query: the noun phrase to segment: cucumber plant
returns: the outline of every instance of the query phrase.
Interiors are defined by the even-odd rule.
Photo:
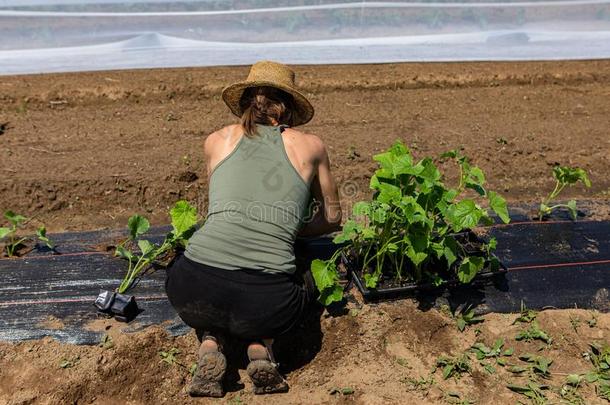
[[[553,175],[556,181],[554,189],[551,192],[541,203],[539,209],[538,216],[540,220],[549,215],[555,210],[561,208],[567,208],[572,218],[576,221],[577,215],[576,204],[576,200],[571,200],[564,204],[552,204],[553,202],[565,188],[565,187],[574,185],[579,182],[585,185],[587,188],[591,186],[591,183],[585,170],[576,167],[558,166],[553,167]]]
[[[483,199],[504,223],[510,222],[506,202],[498,193],[484,189],[486,180],[483,172],[479,167],[471,165],[468,159],[455,149],[441,155],[441,159],[455,161],[459,170],[459,181],[455,187],[447,187],[443,182],[443,176],[430,157],[416,162],[408,148],[398,140],[389,150],[373,157],[379,166],[370,181],[370,187],[374,192],[372,200],[359,202],[354,205],[352,218],[347,220],[341,232],[334,238],[334,242],[343,245],[329,260],[315,260],[312,264],[312,273],[320,294],[320,301],[326,305],[342,299],[342,291],[338,284],[337,261],[340,256],[354,258],[362,274],[367,288],[376,288],[383,275],[389,273],[399,284],[405,281],[418,282],[427,280],[439,285],[445,282],[438,269],[452,269],[461,283],[469,283],[488,262],[495,268],[499,264],[490,254],[497,244],[494,238],[483,246],[483,254],[472,254],[457,242],[452,234],[465,231],[478,225],[494,223],[488,210],[478,203]]]
[[[197,221],[197,209],[182,199],[176,203],[170,212],[172,231],[167,234],[163,242],[159,245],[141,237],[150,229],[150,223],[145,217],[138,215],[131,216],[128,221],[129,235],[127,239],[118,245],[115,250],[115,255],[128,260],[128,269],[118,289],[118,293],[123,293],[132,287],[136,279],[150,269],[155,261],[169,254],[179,248],[185,248],[188,240],[194,232]],[[128,242],[136,243],[139,249],[130,250],[127,246]]]
[[[4,249],[8,257],[16,256],[18,251],[27,241],[32,240],[32,238],[28,236],[19,236],[17,231],[23,227],[28,218],[18,214],[10,210],[4,211],[4,218],[11,224],[7,227],[0,227],[0,241],[4,241]],[[49,248],[54,250],[54,243],[46,236],[46,227],[43,225],[36,230],[37,239]]]

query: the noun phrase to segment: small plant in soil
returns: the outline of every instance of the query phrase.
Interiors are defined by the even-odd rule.
[[[178,249],[183,249],[190,237],[194,232],[197,221],[197,209],[184,200],[177,202],[170,211],[171,222],[173,229],[167,235],[162,243],[158,245],[142,237],[150,228],[149,222],[145,217],[138,215],[131,216],[128,221],[129,237],[116,247],[115,255],[127,260],[129,264],[127,272],[122,282],[118,288],[118,293],[122,294],[133,286],[135,280],[149,270],[156,261],[174,253]],[[127,247],[128,243],[136,243],[139,249],[131,250]]]
[[[19,250],[25,246],[25,243],[32,240],[32,238],[28,236],[19,236],[18,232],[25,224],[25,222],[29,219],[10,210],[4,211],[4,218],[11,224],[7,227],[0,227],[0,239],[4,244],[4,250],[8,257],[17,256]],[[36,235],[39,241],[52,250],[54,249],[54,243],[47,237],[45,225],[43,225],[36,230]]]
[[[576,200],[571,200],[566,204],[553,204],[553,203],[565,187],[574,185],[580,182],[587,187],[591,187],[591,183],[585,170],[576,167],[558,166],[553,167],[553,175],[556,182],[555,187],[547,197],[541,202],[538,214],[539,219],[542,220],[550,215],[555,210],[562,208],[567,208],[569,211],[572,218],[576,221],[577,215],[576,204]]]
[[[429,282],[438,286],[450,279],[455,279],[462,283],[469,283],[486,266],[495,271],[499,266],[498,260],[490,253],[496,248],[495,238],[486,243],[471,241],[467,233],[456,235],[479,225],[493,223],[488,210],[479,205],[479,200],[483,200],[506,223],[509,219],[505,200],[496,193],[485,189],[485,177],[481,169],[470,164],[467,158],[456,151],[447,152],[440,158],[454,160],[459,170],[459,182],[453,188],[443,184],[443,176],[430,157],[416,162],[407,147],[400,140],[387,151],[373,157],[380,166],[370,180],[370,188],[375,192],[372,201],[360,201],[353,206],[353,217],[346,221],[341,232],[334,238],[334,242],[343,245],[328,261],[316,260],[312,263],[312,273],[320,293],[320,301],[326,305],[342,299],[342,290],[338,284],[337,262],[340,257],[349,258],[369,289],[376,289],[381,281],[387,286],[401,286],[407,283]]]
[[[464,355],[454,357],[442,356],[437,359],[436,365],[436,369],[442,368],[442,375],[445,380],[453,376],[458,380],[462,374],[471,372],[470,358],[467,353],[462,354]]]
[[[537,376],[544,378],[550,378],[551,374],[549,368],[554,361],[543,356],[528,353],[519,356],[519,359],[526,363],[525,365],[513,365],[508,368],[509,372],[517,374],[528,373],[531,379]]]
[[[516,335],[515,339],[519,341],[523,340],[527,341],[540,340],[548,344],[552,344],[552,339],[548,333],[541,329],[537,321],[533,320],[527,329],[521,331]]]
[[[521,305],[520,315],[513,321],[513,325],[517,323],[530,323],[536,319],[538,312],[527,308],[523,301],[522,300]]]
[[[483,342],[478,342],[473,345],[470,350],[474,353],[476,358],[484,369],[491,374],[495,374],[495,369],[491,363],[504,367],[507,363],[506,358],[512,356],[514,352],[513,348],[503,349],[504,345],[504,341],[501,337],[494,342],[493,347],[487,347]]]
[[[459,313],[455,315],[456,321],[456,325],[459,331],[463,332],[467,326],[484,322],[484,318],[475,316],[475,312],[473,308],[469,305]]]
[[[590,346],[590,351],[585,353],[584,357],[590,361],[594,368],[583,376],[588,383],[594,383],[597,395],[605,400],[610,401],[610,346],[607,342],[602,345],[593,342]]]
[[[547,405],[547,398],[544,391],[548,390],[549,386],[537,383],[533,381],[529,381],[526,385],[508,384],[507,387],[512,391],[518,393],[527,397],[533,405]]]

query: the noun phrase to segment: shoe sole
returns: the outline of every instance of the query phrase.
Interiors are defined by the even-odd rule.
[[[195,397],[220,397],[224,396],[224,391],[222,387],[222,383],[227,365],[225,356],[219,352],[206,353],[199,358],[198,366],[188,391],[189,395]]]
[[[260,394],[282,393],[288,391],[289,387],[287,383],[280,374],[276,367],[269,360],[255,360],[250,362],[247,368],[247,372],[254,385],[254,394]]]

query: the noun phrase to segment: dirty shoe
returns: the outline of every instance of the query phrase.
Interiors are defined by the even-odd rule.
[[[226,368],[226,357],[220,352],[208,352],[200,355],[196,371],[188,391],[189,395],[195,397],[222,397],[224,394],[222,383]]]
[[[275,364],[268,360],[252,360],[247,367],[247,372],[254,385],[254,394],[265,394],[286,392],[290,389],[287,383],[280,374]]]

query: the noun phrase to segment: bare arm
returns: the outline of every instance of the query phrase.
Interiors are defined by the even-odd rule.
[[[340,229],[342,214],[338,192],[336,184],[330,170],[330,164],[327,152],[322,143],[320,142],[318,154],[318,159],[317,172],[312,181],[311,186],[311,191],[312,195],[318,203],[318,209],[311,221],[306,224],[299,234],[299,236],[316,236],[332,232]]]

